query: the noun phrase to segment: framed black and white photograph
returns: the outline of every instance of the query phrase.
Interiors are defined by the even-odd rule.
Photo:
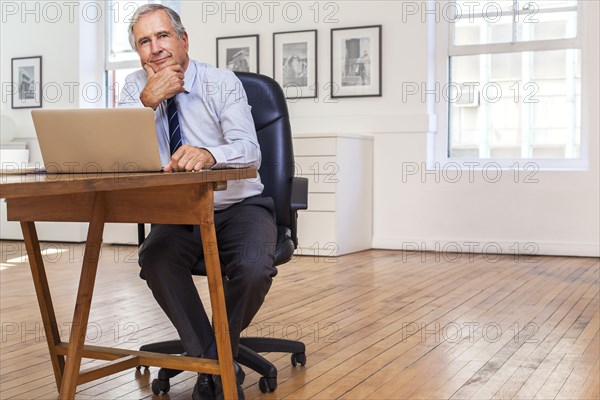
[[[331,29],[331,98],[350,97],[376,97],[382,95],[382,25]]]
[[[31,57],[12,58],[11,72],[12,78],[12,109],[25,108],[38,108],[42,107],[42,96],[41,92],[42,84],[42,56]]]
[[[243,36],[223,37],[217,38],[217,68],[225,68],[234,71],[259,73],[259,35],[247,35]]]
[[[305,98],[313,98],[317,97],[317,30],[305,30],[303,31],[279,32],[273,34],[273,77],[283,88],[286,98],[292,99]]]

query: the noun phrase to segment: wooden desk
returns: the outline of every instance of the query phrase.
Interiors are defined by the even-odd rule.
[[[226,399],[237,399],[237,394],[220,267],[214,224],[214,190],[224,189],[228,180],[256,178],[256,169],[233,169],[183,173],[166,173],[54,175],[0,175],[0,197],[6,198],[8,219],[21,222],[22,229],[60,399],[73,399],[78,385],[130,368],[142,365],[209,373],[222,375],[224,395]],[[104,226],[105,222],[196,224],[200,225],[218,352],[218,361],[205,359],[84,345]],[[34,221],[90,222],[69,342],[61,342],[35,227]],[[108,360],[107,364],[80,372],[81,358]]]

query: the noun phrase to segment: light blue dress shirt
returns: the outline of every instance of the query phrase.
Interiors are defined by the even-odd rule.
[[[207,149],[217,161],[213,169],[254,167],[258,169],[261,161],[261,155],[250,107],[247,102],[246,94],[241,83],[233,72],[191,60],[184,75],[184,92],[177,94],[175,100],[178,106],[182,143]],[[263,186],[259,177],[252,179],[229,181],[227,191],[215,191],[215,210],[221,210],[246,198],[263,193]],[[127,76],[125,84],[121,92],[119,107],[144,107],[140,100],[140,95],[146,85],[147,77],[145,70],[141,69]],[[170,162],[168,122],[166,100],[156,108],[155,118],[161,162],[164,167]]]

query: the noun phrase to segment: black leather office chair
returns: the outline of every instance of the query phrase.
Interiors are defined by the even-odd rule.
[[[307,207],[308,178],[294,177],[295,168],[290,123],[286,101],[282,89],[273,79],[259,74],[236,72],[247,94],[248,102],[252,107],[252,112],[262,155],[262,162],[259,171],[264,187],[263,195],[272,197],[275,204],[278,229],[278,235],[275,253],[275,267],[290,261],[297,246],[297,211]],[[274,365],[259,354],[263,352],[278,352],[291,353],[291,362],[293,366],[306,364],[305,346],[302,342],[283,339],[255,337],[241,337],[237,361],[260,374],[259,387],[262,392],[273,391],[277,388],[277,370]],[[182,354],[184,350],[180,341],[179,340],[143,345],[140,350],[172,354]],[[151,388],[155,394],[170,391],[169,379],[182,371],[161,369]],[[142,224],[139,231],[140,245],[144,237],[144,229]]]

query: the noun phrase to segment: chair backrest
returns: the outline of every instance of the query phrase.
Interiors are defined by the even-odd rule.
[[[295,168],[292,141],[292,134],[286,100],[283,92],[278,83],[269,77],[259,74],[240,72],[235,72],[245,90],[248,102],[252,109],[252,114],[262,155],[262,160],[259,172],[264,188],[263,194],[273,198],[276,210],[277,225],[290,228],[292,224],[291,199],[293,181]]]

